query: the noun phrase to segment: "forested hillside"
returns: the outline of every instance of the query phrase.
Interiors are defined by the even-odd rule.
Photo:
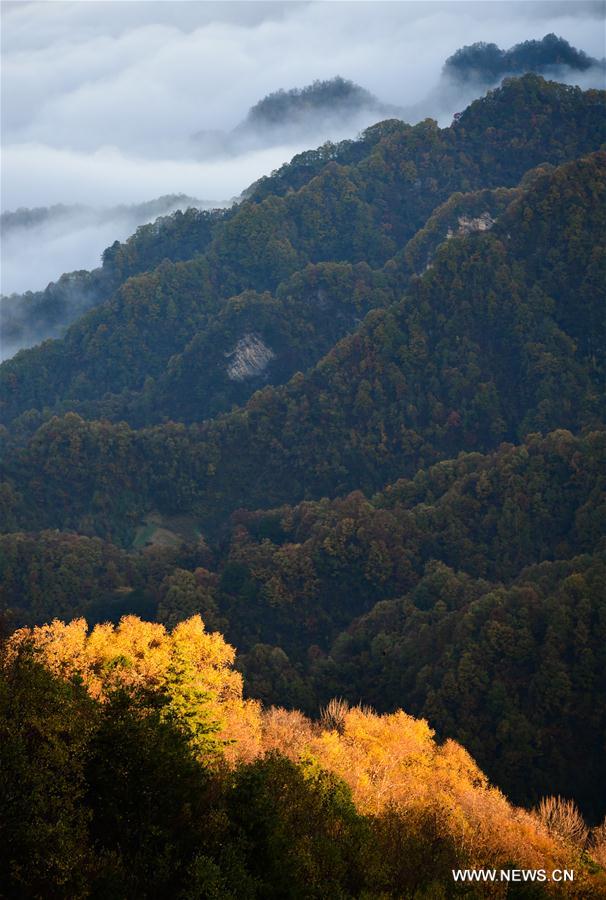
[[[0,491],[0,608],[6,633],[0,682],[0,743],[13,775],[8,787],[11,895],[40,896],[39,879],[63,886],[57,896],[164,896],[197,897],[457,897],[449,870],[461,866],[574,867],[576,897],[600,897],[604,891],[606,691],[606,125],[604,93],[567,88],[532,75],[508,80],[442,130],[429,120],[413,127],[392,119],[367,130],[360,139],[311,151],[251,187],[242,203],[225,212],[189,212],[145,229],[105,253],[108,296],[71,326],[64,338],[24,352],[0,366],[3,455]],[[45,827],[50,847],[36,871],[21,867]],[[137,843],[117,843],[115,835],[134,820]],[[40,797],[39,813],[21,807],[22,789]],[[559,895],[552,883],[531,896]],[[46,790],[61,768],[57,794]]]
[[[77,318],[89,309],[107,300],[124,280],[136,274],[154,268],[164,259],[177,260],[187,259],[203,249],[209,241],[214,223],[229,212],[225,210],[200,210],[192,206],[184,212],[180,211],[158,218],[152,223],[140,226],[132,237],[123,243],[116,241],[104,251],[100,267],[89,272],[84,270],[64,274],[55,282],[51,282],[44,290],[0,297],[0,330],[4,347],[20,347],[56,337]]]
[[[9,495],[18,528],[68,527],[125,540],[145,512],[191,513],[208,529],[238,507],[268,506],[357,489],[373,491],[397,477],[413,475],[418,468],[469,449],[488,450],[503,440],[515,441],[528,432],[595,427],[604,421],[603,296],[599,287],[604,258],[593,236],[605,232],[606,158],[600,152],[537,177],[518,200],[514,200],[491,230],[447,241],[424,276],[413,281],[402,300],[368,316],[364,324],[305,375],[298,374],[284,387],[262,389],[241,409],[202,425],[175,425],[134,432],[123,424],[83,420],[72,413],[42,425],[24,450],[15,450],[6,461]],[[577,308],[572,316],[567,299],[574,295]]]
[[[480,866],[575,871],[563,894],[556,884],[538,884],[531,896],[601,897],[604,890],[604,827],[589,831],[572,805],[553,799],[528,812],[514,807],[486,778],[463,748],[451,740],[439,745],[427,723],[399,711],[387,717],[343,702],[328,705],[318,723],[282,709],[262,710],[256,702],[243,700],[241,678],[233,668],[234,651],[218,633],[209,633],[198,616],[182,622],[169,634],[162,626],[128,616],[116,628],[105,624],[89,631],[83,619],[15,633],[5,645],[0,674],[0,744],[3,854],[0,870],[6,896],[133,897],[299,898],[445,896],[453,867]],[[466,887],[464,896],[486,896],[483,890]]]
[[[310,263],[332,262],[365,263],[373,268],[383,267],[425,223],[433,211],[454,192],[515,185],[530,168],[546,162],[556,164],[597,149],[606,139],[603,93],[569,88],[529,76],[509,83],[471,106],[452,127],[441,130],[430,119],[414,127],[395,120],[368,130],[360,142],[337,147],[329,160],[321,153],[314,165],[295,159],[293,164],[253,189],[248,200],[227,215],[195,214],[205,226],[201,234],[182,223],[192,244],[185,244],[190,256],[194,249],[204,251],[187,262],[168,262],[183,257],[174,249],[165,250],[164,228],[157,239],[145,231],[138,240],[106,253],[108,267],[121,278],[150,266],[160,253],[168,259],[150,273],[126,280],[110,299],[80,319],[60,342],[48,342],[5,363],[0,370],[3,423],[30,409],[74,408],[72,404],[144,388],[146,380],[162,376],[171,358],[198,337],[203,347],[225,305],[244,291],[277,293],[281,285]],[[217,411],[216,404],[209,410],[199,409],[197,420]],[[179,227],[174,237],[180,248]],[[170,246],[174,231],[167,232]]]
[[[144,554],[131,554],[97,539],[47,532],[40,535],[6,534],[0,540],[3,574],[2,602],[16,623],[80,613],[95,621],[133,611],[159,618],[170,626],[198,611],[212,627],[220,627],[242,652],[242,664],[252,696],[313,712],[335,695],[371,702],[379,711],[390,711],[406,698],[409,711],[427,716],[441,734],[454,736],[470,748],[486,770],[519,802],[531,802],[550,790],[577,798],[587,810],[600,814],[605,793],[600,743],[606,736],[604,681],[604,562],[606,526],[606,446],[603,431],[578,439],[561,430],[544,439],[531,435],[522,446],[504,445],[492,455],[469,453],[393,484],[370,500],[358,491],[345,498],[253,513],[241,511],[233,517],[229,537],[211,549],[203,544],[150,547]],[[573,763],[582,746],[586,765],[580,770]],[[454,702],[458,690],[467,698],[460,707]],[[535,680],[530,699],[526,693],[530,677]]]

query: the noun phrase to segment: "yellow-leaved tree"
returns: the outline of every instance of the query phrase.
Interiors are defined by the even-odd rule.
[[[378,715],[368,708],[350,708],[345,701],[332,701],[319,724],[311,723],[298,713],[272,708],[263,713],[263,749],[281,751],[293,759],[313,761],[349,784],[357,809],[379,821],[398,822],[408,835],[417,831],[419,840],[427,842],[431,839],[450,844],[458,865],[481,866],[507,866],[513,860],[523,868],[577,869],[577,891],[573,896],[593,896],[594,886],[586,872],[582,872],[575,851],[540,823],[536,816],[511,804],[500,790],[492,786],[466,750],[452,739],[439,744],[427,722],[410,716],[400,710],[392,714]]]
[[[53,673],[63,678],[82,682],[92,697],[103,703],[118,692],[126,693],[143,711],[147,708],[158,710],[161,716],[187,735],[191,747],[199,758],[210,762],[219,753],[232,760],[236,752],[239,759],[253,758],[258,751],[260,739],[260,712],[257,702],[243,699],[242,675],[233,668],[235,651],[219,633],[207,632],[199,614],[176,625],[170,633],[162,624],[142,621],[136,615],[122,617],[118,625],[99,624],[90,631],[83,617],[66,624],[57,620],[48,625],[17,630],[8,641],[7,660],[27,648]]]

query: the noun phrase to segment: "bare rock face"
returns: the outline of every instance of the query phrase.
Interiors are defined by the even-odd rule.
[[[233,350],[225,354],[228,360],[227,373],[230,380],[239,382],[260,375],[275,356],[274,352],[265,344],[259,336],[252,333],[246,333],[237,343]]]
[[[481,232],[490,230],[495,223],[496,219],[492,218],[489,212],[485,211],[477,217],[472,217],[463,215],[458,217],[458,226],[456,234],[461,235],[467,235],[476,232]],[[452,228],[448,228],[447,238],[453,237],[455,233]]]

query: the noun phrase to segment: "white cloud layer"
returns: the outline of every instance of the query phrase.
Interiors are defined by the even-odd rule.
[[[444,60],[460,46],[484,39],[504,47],[554,31],[594,57],[604,56],[603,3],[588,2],[499,2],[438,2],[201,2],[197,0],[74,2],[17,2],[2,3],[2,210],[65,203],[106,204],[133,203],[170,193],[184,193],[209,200],[226,200],[306,146],[305,141],[223,159],[203,160],[190,136],[205,129],[229,130],[242,120],[250,106],[271,91],[303,85],[339,74],[366,87],[385,102],[405,106],[417,103],[436,86]],[[428,108],[423,114],[436,114],[440,110]]]

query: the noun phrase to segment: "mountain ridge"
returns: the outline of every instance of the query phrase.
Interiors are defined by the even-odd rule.
[[[388,309],[372,311],[357,332],[341,341],[307,376],[297,375],[283,388],[268,387],[254,395],[245,407],[202,425],[171,424],[137,432],[104,423],[85,422],[72,413],[41,426],[27,450],[13,455],[16,473],[30,455],[26,470],[35,471],[40,452],[46,457],[47,487],[61,482],[59,448],[66,452],[73,440],[101,449],[109,437],[123,478],[136,469],[139,497],[151,497],[167,477],[160,446],[171,447],[183,475],[182,488],[166,499],[166,512],[185,506],[210,524],[239,505],[274,505],[328,492],[334,495],[358,487],[370,490],[425,463],[472,446],[484,450],[506,438],[540,429],[592,427],[604,420],[603,365],[589,345],[578,346],[567,331],[599,320],[600,293],[595,294],[591,235],[604,226],[605,153],[599,153],[541,176],[503,213],[504,223],[486,232],[453,238],[443,245],[432,267],[412,284],[405,298]],[[74,473],[72,500],[84,511],[94,491],[96,462],[82,478]],[[532,210],[540,208],[559,224],[542,232],[532,225]],[[549,298],[542,286],[551,287],[554,260],[566,294]],[[573,291],[583,305],[572,319],[568,317],[566,299]],[[58,523],[63,505],[56,498],[46,512]],[[257,478],[250,484],[242,466],[255,459]],[[146,460],[144,480],[142,467],[127,463],[130,453]],[[529,249],[524,269],[516,259],[523,247]],[[578,239],[570,244],[568,234],[581,226]],[[65,523],[77,521],[73,504]],[[529,244],[525,236],[532,231],[540,240]],[[465,282],[475,286],[463,301]],[[549,361],[558,358],[557,371]]]
[[[276,196],[264,194],[280,175],[255,188],[246,202],[224,214],[195,214],[194,229],[188,216],[177,219],[177,241],[182,233],[193,233],[189,261],[163,265],[120,286],[112,298],[72,326],[62,343],[44,344],[0,365],[3,398],[0,413],[5,424],[25,409],[53,406],[52,389],[58,400],[74,375],[89,396],[141,388],[147,376],[157,377],[173,355],[181,349],[229,299],[247,290],[275,292],[279,285],[308,263],[365,262],[373,268],[382,267],[421,227],[435,209],[455,191],[515,185],[528,169],[550,159],[556,161],[597,147],[606,137],[599,113],[605,95],[554,85],[529,75],[477,100],[451,128],[441,130],[431,121],[414,127],[392,122],[386,133],[377,127],[361,141],[360,147],[369,146],[370,154],[354,165],[344,164],[352,150],[347,141],[342,149],[343,164],[336,159],[322,162],[320,175],[311,170],[299,188]],[[136,272],[146,265],[146,228],[136,240],[105,252],[104,263],[127,276],[131,249],[135,251]],[[511,142],[516,143],[515,164],[511,164]],[[166,315],[171,323],[169,332],[161,323]],[[492,121],[502,122],[501,133],[495,130]],[[561,144],[567,121],[567,144]],[[153,257],[155,236],[151,234],[151,252]],[[298,178],[298,161],[291,171]],[[34,373],[45,371],[44,382]],[[143,262],[136,261],[141,245]]]

